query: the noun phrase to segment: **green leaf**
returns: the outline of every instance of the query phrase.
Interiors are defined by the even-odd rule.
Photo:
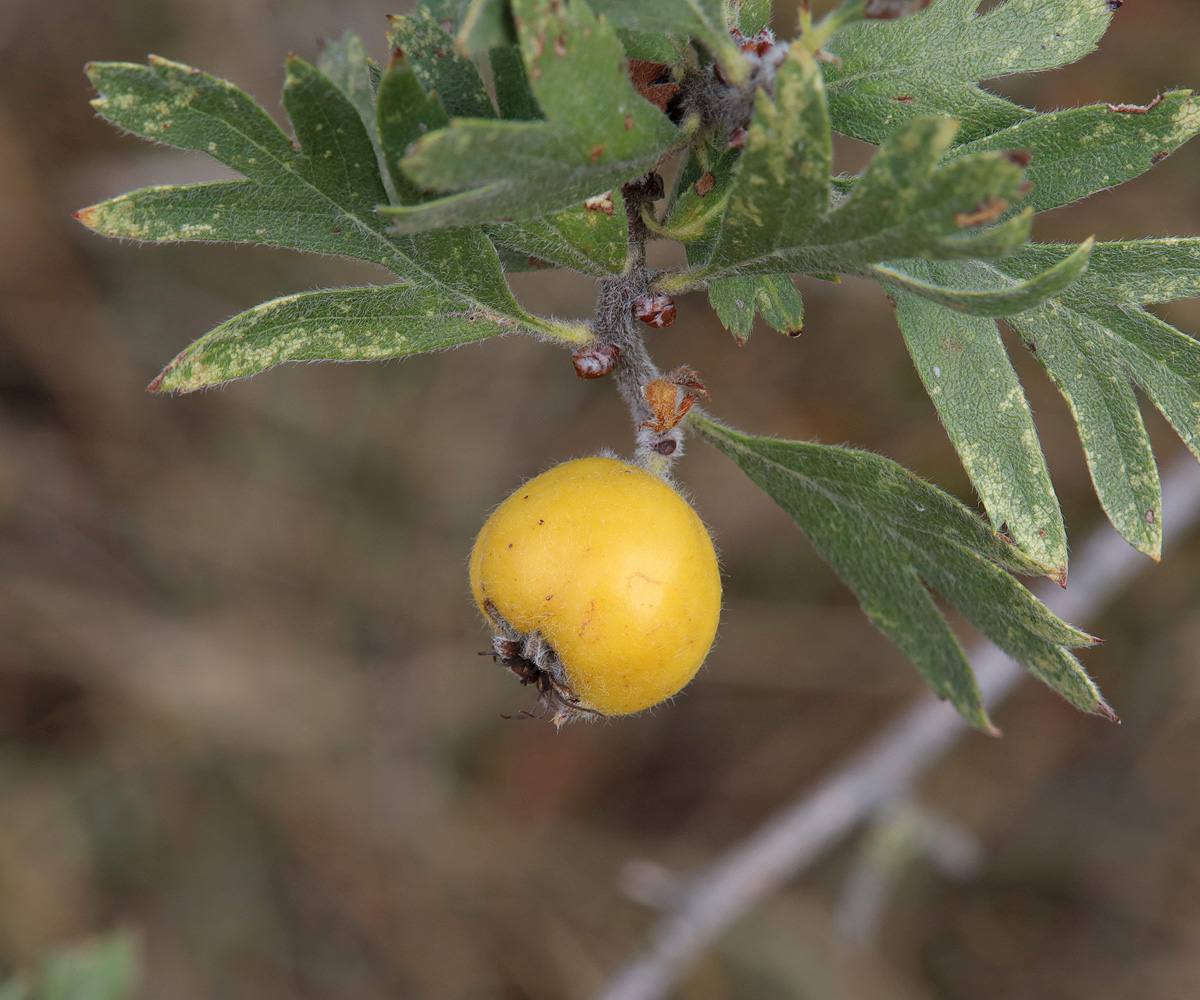
[[[469,0],[459,19],[455,46],[458,51],[467,55],[474,55],[502,46],[510,46],[517,40],[509,6],[501,0]]]
[[[619,191],[612,191],[578,206],[523,222],[488,226],[487,231],[494,243],[545,263],[568,268],[600,278],[623,272],[626,261],[628,228],[623,199]],[[542,117],[528,80],[519,47],[514,45],[491,50],[490,57],[498,105],[504,119],[534,120]]]
[[[1065,312],[1047,313],[1040,309],[1022,315],[1014,325],[1059,387],[1067,402],[1078,431],[1098,498],[1114,526],[1134,547],[1156,559],[1161,554],[1162,535],[1161,486],[1150,442],[1134,392],[1123,369],[1107,364],[1106,331],[1081,315]]]
[[[748,340],[756,313],[760,314],[765,322],[774,329],[790,336],[797,336],[802,329],[804,312],[802,299],[789,274],[737,276],[713,281],[708,287],[709,300],[722,323],[732,333],[740,345]]]
[[[738,85],[747,79],[748,67],[737,44],[731,39],[728,29],[733,23],[727,21],[727,3],[722,0],[593,0],[592,7],[595,12],[614,24],[634,32],[691,37],[701,41],[717,58],[730,81]],[[749,23],[761,15],[762,0],[753,0]]]
[[[181,352],[150,387],[154,391],[188,392],[250,375],[286,361],[345,360],[370,360],[398,357],[456,346],[506,332],[513,325],[503,315],[464,308],[462,300],[436,287],[423,287],[403,282],[382,286],[370,286],[301,293],[263,303],[225,322]]]
[[[359,36],[351,30],[347,30],[339,41],[326,43],[318,59],[316,69],[346,95],[358,112],[370,137],[375,137],[375,95],[379,80],[379,67],[371,60]]]
[[[580,202],[603,191],[614,188],[654,167],[662,156],[682,138],[678,129],[659,111],[639,96],[627,76],[621,45],[609,24],[595,18],[582,0],[553,4],[548,0],[514,0],[514,10],[521,22],[522,51],[532,88],[547,121],[541,122],[491,121],[460,119],[420,140],[401,164],[405,172],[425,188],[461,192],[416,206],[387,209],[399,231],[412,232],[448,225],[468,225],[533,218]]]
[[[143,240],[247,242],[350,256],[378,264],[447,302],[450,316],[481,313],[502,316],[508,328],[578,343],[590,336],[585,327],[535,318],[518,307],[507,287],[494,249],[481,230],[457,230],[414,239],[389,235],[374,207],[384,195],[374,148],[358,111],[344,92],[306,62],[289,59],[284,101],[300,139],[298,150],[258,105],[233,85],[177,63],[153,58],[150,65],[93,64],[88,71],[100,95],[93,103],[103,116],[134,133],[178,146],[203,151],[243,173],[247,179],[196,185],[148,188],[82,210],[77,217],[101,233]]]
[[[427,94],[413,68],[400,50],[396,51],[381,80],[377,100],[377,131],[385,164],[392,180],[398,201],[402,204],[413,204],[435,197],[412,181],[400,168],[400,161],[410,145],[423,135],[446,125],[449,119],[437,98]]]
[[[709,268],[748,260],[772,253],[780,246],[802,245],[829,210],[832,149],[829,122],[820,73],[812,56],[802,46],[793,46],[778,73],[775,102],[760,93],[745,146],[733,174],[723,223],[708,261]]]
[[[448,33],[429,10],[422,8],[410,16],[391,16],[389,39],[392,48],[402,50],[404,58],[411,64],[418,80],[427,94],[435,95],[449,117],[495,118],[495,111],[475,63],[455,50],[453,36]]]
[[[617,26],[615,32],[621,43],[628,58],[673,65],[680,60],[685,44],[672,37],[660,34],[633,32]]]
[[[374,211],[382,188],[371,143],[354,106],[332,83],[298,59],[290,61],[286,101],[303,113],[316,88],[328,98],[317,119],[307,120],[297,133],[315,144],[299,151],[259,106],[233,85],[180,64],[152,57],[149,66],[118,63],[92,64],[87,71],[100,96],[92,102],[98,112],[113,123],[136,134],[182,148],[200,150],[246,176],[247,180],[142,189],[76,213],[84,223],[107,235],[154,241],[190,240],[248,242],[357,257],[401,273],[410,273],[415,265],[406,254],[411,245],[387,237]]]
[[[734,274],[797,272],[810,274],[843,273],[890,279],[891,271],[877,268],[877,263],[902,258],[956,258],[1010,252],[1026,231],[1027,219],[1013,220],[998,234],[978,229],[1023,196],[1023,160],[1010,154],[988,151],[943,161],[942,157],[952,139],[957,124],[946,118],[918,118],[903,125],[884,143],[842,203],[812,224],[806,210],[788,216],[796,225],[782,227],[763,219],[761,238],[755,239],[752,227],[741,221],[737,242],[721,233],[711,258],[699,266],[661,278],[657,284],[663,291],[679,291]],[[773,169],[780,178],[803,169],[804,152],[780,138],[781,151]],[[749,190],[754,172],[741,173],[747,160],[744,156],[733,172],[725,227],[735,215],[732,189],[744,175]],[[785,103],[789,91],[780,89],[779,111],[787,119],[801,112]],[[741,211],[753,222],[755,202],[748,196]],[[747,145],[766,127],[756,116]],[[766,190],[774,182],[762,178],[760,186]]]
[[[938,695],[950,700],[969,723],[987,732],[991,729],[966,657],[926,587],[931,586],[995,643],[1078,708],[1111,718],[1115,717],[1068,647],[1087,645],[1095,640],[1058,619],[1010,574],[1037,569],[1033,564],[963,505],[891,461],[874,454],[816,444],[748,436],[696,416],[692,421],[709,441],[734,461],[795,520],[818,552],[855,593],[868,617],[906,653]]]
[[[352,103],[329,79],[299,57],[291,56],[287,62],[287,76],[283,93],[283,101],[303,153],[306,179],[335,203],[352,208],[356,215],[365,215],[388,198],[380,176],[375,150],[367,130]]]
[[[582,205],[526,222],[489,226],[485,229],[495,243],[518,250],[537,259],[599,278],[624,273],[628,247],[628,225],[623,197],[618,190]]]
[[[1076,282],[1073,291],[1078,297],[1143,305],[1200,296],[1200,237],[1154,239],[1098,243],[1094,247],[1089,268]],[[1029,245],[1010,265],[1016,273],[1024,273],[1053,261],[1065,249],[1059,245]]]
[[[708,141],[689,151],[688,159],[678,174],[671,200],[667,224],[658,235],[686,243],[687,256],[690,264],[700,264],[709,257],[720,230],[722,218],[726,209],[734,170],[743,151],[739,148],[722,148],[722,144]],[[697,186],[707,172],[712,181],[711,189]],[[707,190],[702,196],[698,190]]]
[[[1027,204],[1038,213],[1064,205],[1135,178],[1200,131],[1200,107],[1191,90],[1171,91],[1144,109],[1103,104],[1039,115],[955,149],[956,156],[986,150],[1023,149],[1033,154],[1027,177],[1033,188]]]
[[[1042,272],[1001,288],[963,288],[936,283],[937,277],[955,273],[940,268],[933,262],[914,261],[898,262],[892,266],[873,266],[869,274],[890,287],[906,290],[964,314],[990,317],[1007,316],[1030,309],[1071,285],[1087,267],[1095,241],[1090,238]]]
[[[751,37],[768,28],[771,20],[771,0],[724,0],[725,14],[725,21],[731,28],[735,28],[747,37]]]
[[[1157,558],[1161,548],[1161,492],[1147,436],[1128,378],[1139,384],[1195,454],[1200,458],[1200,343],[1142,309],[1141,304],[1197,294],[1200,289],[1200,240],[1152,240],[1097,245],[1089,269],[1074,283],[1039,306],[1008,319],[1055,381],[1075,416],[1096,492],[1114,526],[1138,549]],[[991,292],[1013,288],[1070,249],[1060,245],[1033,245],[1002,261],[926,264],[944,282]]]
[[[1037,72],[1075,61],[1092,51],[1108,26],[1113,11],[1105,0],[1009,0],[977,15],[978,0],[937,0],[927,9],[897,20],[855,22],[838,31],[824,48],[837,59],[824,64],[832,120],[837,131],[878,145],[902,122],[921,115],[946,114],[961,121],[958,142],[968,142],[1016,124],[1034,113],[979,88],[978,82],[1017,73]]]
[[[1006,525],[1009,536],[1047,574],[1064,583],[1067,575],[1067,540],[1061,512],[1039,442],[1030,407],[1006,351],[994,320],[957,314],[912,294],[900,293],[894,296],[897,320],[919,374],[949,436],[994,525]]]
[[[538,120],[543,117],[529,82],[519,47],[515,44],[491,48],[489,56],[500,114],[503,119],[514,120]]]

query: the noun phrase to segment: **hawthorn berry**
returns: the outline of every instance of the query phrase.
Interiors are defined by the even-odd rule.
[[[495,655],[527,684],[537,686],[540,706],[558,725],[577,717],[633,714],[672,697],[691,680],[708,654],[715,637],[721,605],[721,588],[717,557],[710,535],[689,503],[663,479],[635,465],[605,456],[566,462],[524,484],[491,514],[476,540],[470,562],[470,583],[475,600],[495,632]]]

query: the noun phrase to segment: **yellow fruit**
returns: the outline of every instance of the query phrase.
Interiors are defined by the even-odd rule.
[[[476,540],[470,563],[470,581],[475,600],[496,631],[496,654],[526,683],[534,683],[558,725],[580,714],[619,715],[638,712],[673,696],[691,680],[705,659],[715,637],[721,602],[718,562],[710,536],[690,504],[660,477],[621,460],[598,457],[565,462],[523,485],[492,513]]]

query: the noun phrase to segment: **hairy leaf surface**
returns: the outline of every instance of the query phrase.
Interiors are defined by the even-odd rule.
[[[993,320],[954,313],[937,304],[906,292],[894,295],[897,320],[920,377],[959,456],[995,526],[1006,526],[1011,539],[1047,574],[1065,582],[1067,571],[1067,544],[1065,528],[1027,400]]]
[[[1147,170],[1200,131],[1200,106],[1191,90],[1172,91],[1146,107],[1101,104],[1034,116],[985,137],[955,148],[954,156],[987,150],[1026,150],[1033,156],[1026,175],[1033,188],[1025,204],[1038,212],[1053,209],[1130,180]]]
[[[595,17],[582,0],[553,4],[548,0],[515,0],[514,11],[521,23],[521,48],[530,84],[546,121],[499,121],[462,117],[419,140],[402,162],[403,171],[425,189],[459,192],[416,205],[387,207],[398,231],[415,232],[438,227],[530,219],[576,204],[607,189],[615,188],[653,167],[671,147],[681,141],[680,132],[669,119],[637,93],[627,75],[622,47],[610,24]]]
[[[983,14],[977,14],[978,0],[936,0],[927,9],[894,21],[859,21],[838,31],[825,47],[837,59],[824,64],[832,120],[836,131],[879,145],[900,123],[920,115],[945,114],[961,121],[958,142],[968,142],[1013,125],[1034,113],[981,88],[978,81],[1054,68],[1075,61],[1092,51],[1105,31],[1114,12],[1106,0],[1007,0]]]
[[[1097,243],[1089,268],[1076,282],[1036,307],[1007,318],[1060,388],[1076,420],[1097,495],[1116,528],[1136,547],[1156,558],[1161,548],[1161,490],[1149,443],[1129,380],[1141,387],[1193,452],[1200,458],[1200,343],[1143,309],[1141,305],[1200,294],[1200,241],[1191,239]],[[934,280],[989,292],[1014,286],[1069,250],[1060,245],[1030,245],[1004,261],[927,263],[922,265]]]
[[[1010,574],[1036,572],[1036,567],[961,503],[882,456],[830,446],[744,435],[703,418],[693,418],[703,435],[736,463],[796,521],[820,555],[852,589],[870,619],[908,655],[937,694],[950,700],[969,723],[985,731],[991,729],[969,663],[927,587],[936,590],[989,638],[1074,705],[1086,711],[1116,718],[1068,647],[1091,644],[1092,638],[1058,619]]]
[[[819,79],[807,72],[807,57],[793,54],[781,70],[778,103],[759,102],[744,155],[728,167],[727,193],[717,186],[704,198],[725,198],[722,227],[712,238],[712,250],[703,263],[658,281],[663,290],[680,290],[734,275],[771,273],[858,274],[888,281],[890,270],[878,271],[877,264],[899,258],[964,258],[1009,254],[1028,237],[1029,215],[1021,215],[993,229],[981,229],[1023,196],[1024,161],[1007,153],[986,151],[943,161],[957,123],[947,118],[918,118],[904,124],[882,146],[844,199],[834,207],[826,146],[822,146],[817,123],[822,117]],[[685,195],[679,199],[668,228],[677,231],[705,210],[695,197]],[[1062,274],[1047,277],[1027,290],[1031,295],[1053,286]],[[918,294],[927,294],[918,281],[903,285]],[[708,237],[711,225],[706,218],[701,232]]]
[[[301,293],[260,304],[222,324],[181,352],[152,385],[151,389],[185,392],[248,376],[286,361],[345,360],[373,360],[429,352],[504,333],[508,327],[501,316],[464,309],[462,299],[434,286],[423,288],[404,281],[388,285],[347,288]]]
[[[804,312],[803,299],[788,274],[736,276],[715,281],[708,285],[709,300],[722,323],[740,344],[748,340],[756,313],[775,330],[795,337],[802,329]]]
[[[143,189],[77,212],[82,222],[105,234],[152,241],[220,241],[256,243],[355,257],[377,264],[429,290],[452,318],[461,314],[486,315],[505,328],[580,341],[589,335],[584,329],[537,319],[519,308],[509,292],[493,248],[480,230],[453,230],[415,241],[388,234],[374,207],[386,198],[375,147],[355,102],[323,74],[297,57],[289,60],[283,101],[297,133],[298,149],[261,108],[234,85],[174,62],[153,58],[149,66],[130,64],[93,64],[88,71],[100,95],[93,103],[102,116],[137,134],[181,147],[203,151],[243,174],[244,180]],[[216,381],[250,373],[240,369],[228,375],[218,363],[202,369]],[[178,387],[194,388],[200,383],[188,376]],[[176,387],[172,377],[157,383],[164,388]],[[364,356],[379,356],[366,346]]]

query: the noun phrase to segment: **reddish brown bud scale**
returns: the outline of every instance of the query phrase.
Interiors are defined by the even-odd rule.
[[[663,294],[648,294],[637,297],[633,302],[632,307],[633,316],[650,327],[657,328],[662,328],[672,325],[676,318],[676,308],[674,300],[670,296]]]
[[[589,379],[600,378],[610,373],[616,365],[620,352],[619,348],[614,344],[602,344],[578,349],[572,353],[573,364],[578,377]]]
[[[680,89],[679,84],[672,79],[670,67],[666,64],[645,60],[630,59],[629,64],[630,78],[639,94],[662,111],[666,111],[668,106]]]

